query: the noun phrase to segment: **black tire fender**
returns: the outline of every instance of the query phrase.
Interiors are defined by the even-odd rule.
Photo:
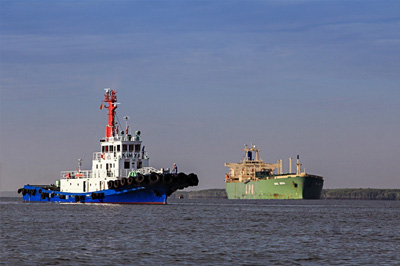
[[[156,173],[151,173],[149,177],[149,181],[151,184],[155,184],[159,182],[160,180],[160,176]]]
[[[165,174],[162,179],[164,184],[170,184],[172,181],[172,175],[168,174]]]
[[[145,179],[144,175],[140,174],[137,176],[136,176],[135,180],[137,184],[142,184],[145,180]]]
[[[113,187],[115,188],[113,189],[116,189],[120,187],[120,180],[116,180],[112,183],[114,183]]]

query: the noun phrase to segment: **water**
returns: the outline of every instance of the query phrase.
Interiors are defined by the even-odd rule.
[[[22,203],[21,199],[9,198],[0,198],[1,224],[1,249],[0,260],[2,265],[262,265],[400,265],[400,201],[294,200],[277,200],[241,201],[220,199],[216,200],[170,200],[169,205],[161,206],[135,205],[52,204],[34,203]]]

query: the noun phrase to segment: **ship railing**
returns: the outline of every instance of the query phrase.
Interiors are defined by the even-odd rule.
[[[164,172],[163,169],[159,170],[153,167],[142,167],[144,168],[137,169],[136,172],[141,172],[139,173],[146,175],[144,174],[149,174],[153,172],[158,173],[162,173]]]
[[[117,159],[126,158],[140,158],[140,154],[142,157],[142,159],[148,159],[148,157],[147,152],[121,152],[123,153],[117,152],[94,152],[93,155],[93,160],[97,160],[99,161],[102,159],[112,159],[119,158]]]
[[[100,161],[102,159],[115,159],[113,158],[117,157],[117,152],[94,152],[93,155],[93,160],[97,160]]]
[[[86,178],[90,178],[92,174],[92,171],[90,170],[82,170],[80,171],[62,171],[60,174],[60,178],[63,179],[73,179]]]
[[[124,134],[125,135],[117,135],[113,137],[110,137],[101,139],[102,142],[106,142],[106,141],[110,142],[123,140],[121,141],[140,141],[140,136],[137,135],[133,136],[129,134],[128,135]]]
[[[124,138],[122,137],[124,136],[121,136],[117,135],[117,136],[105,138],[102,139],[105,141],[111,142],[115,141],[118,141]]]
[[[119,140],[126,141],[140,141],[140,137],[137,135],[133,136],[129,134],[123,134],[125,135],[120,135],[113,137],[111,137],[110,136],[109,141],[115,141]]]

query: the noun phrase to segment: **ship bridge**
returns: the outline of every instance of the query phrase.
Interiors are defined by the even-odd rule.
[[[256,145],[251,144],[249,148],[246,144],[244,149],[245,153],[243,160],[239,163],[225,163],[225,166],[230,168],[230,173],[226,176],[227,181],[238,181],[240,182],[250,180],[256,180],[256,173],[261,172],[272,174],[276,169],[280,169],[280,163],[273,164],[269,163],[265,163],[262,158],[259,157],[260,148],[255,146]]]

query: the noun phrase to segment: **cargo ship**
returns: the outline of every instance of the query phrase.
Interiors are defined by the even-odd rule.
[[[105,89],[105,94],[100,109],[104,106],[108,111],[108,123],[105,129],[105,137],[100,140],[100,151],[93,153],[92,170],[81,170],[82,160],[78,159],[78,167],[71,171],[62,171],[59,179],[54,184],[46,185],[26,185],[18,190],[24,202],[45,202],[68,203],[107,203],[130,204],[166,204],[168,196],[178,189],[183,189],[189,186],[197,186],[199,182],[197,175],[193,173],[187,174],[178,171],[175,163],[172,170],[165,168],[158,169],[149,166],[149,157],[141,139],[141,132],[137,131],[132,135],[129,130],[128,121],[129,117],[124,117],[126,126],[124,131],[120,131],[121,126],[116,116],[117,100],[116,91],[109,89]]]
[[[282,160],[278,160],[277,163],[266,163],[260,158],[259,154],[260,148],[252,144],[248,147],[246,144],[244,150],[245,154],[241,162],[237,163],[224,163],[230,170],[225,177],[225,181],[226,191],[228,199],[320,199],[324,181],[323,177],[309,174],[301,170],[302,165],[299,161],[299,155],[297,156],[296,171],[294,174],[292,171],[292,158],[289,158],[289,173],[283,173]]]

